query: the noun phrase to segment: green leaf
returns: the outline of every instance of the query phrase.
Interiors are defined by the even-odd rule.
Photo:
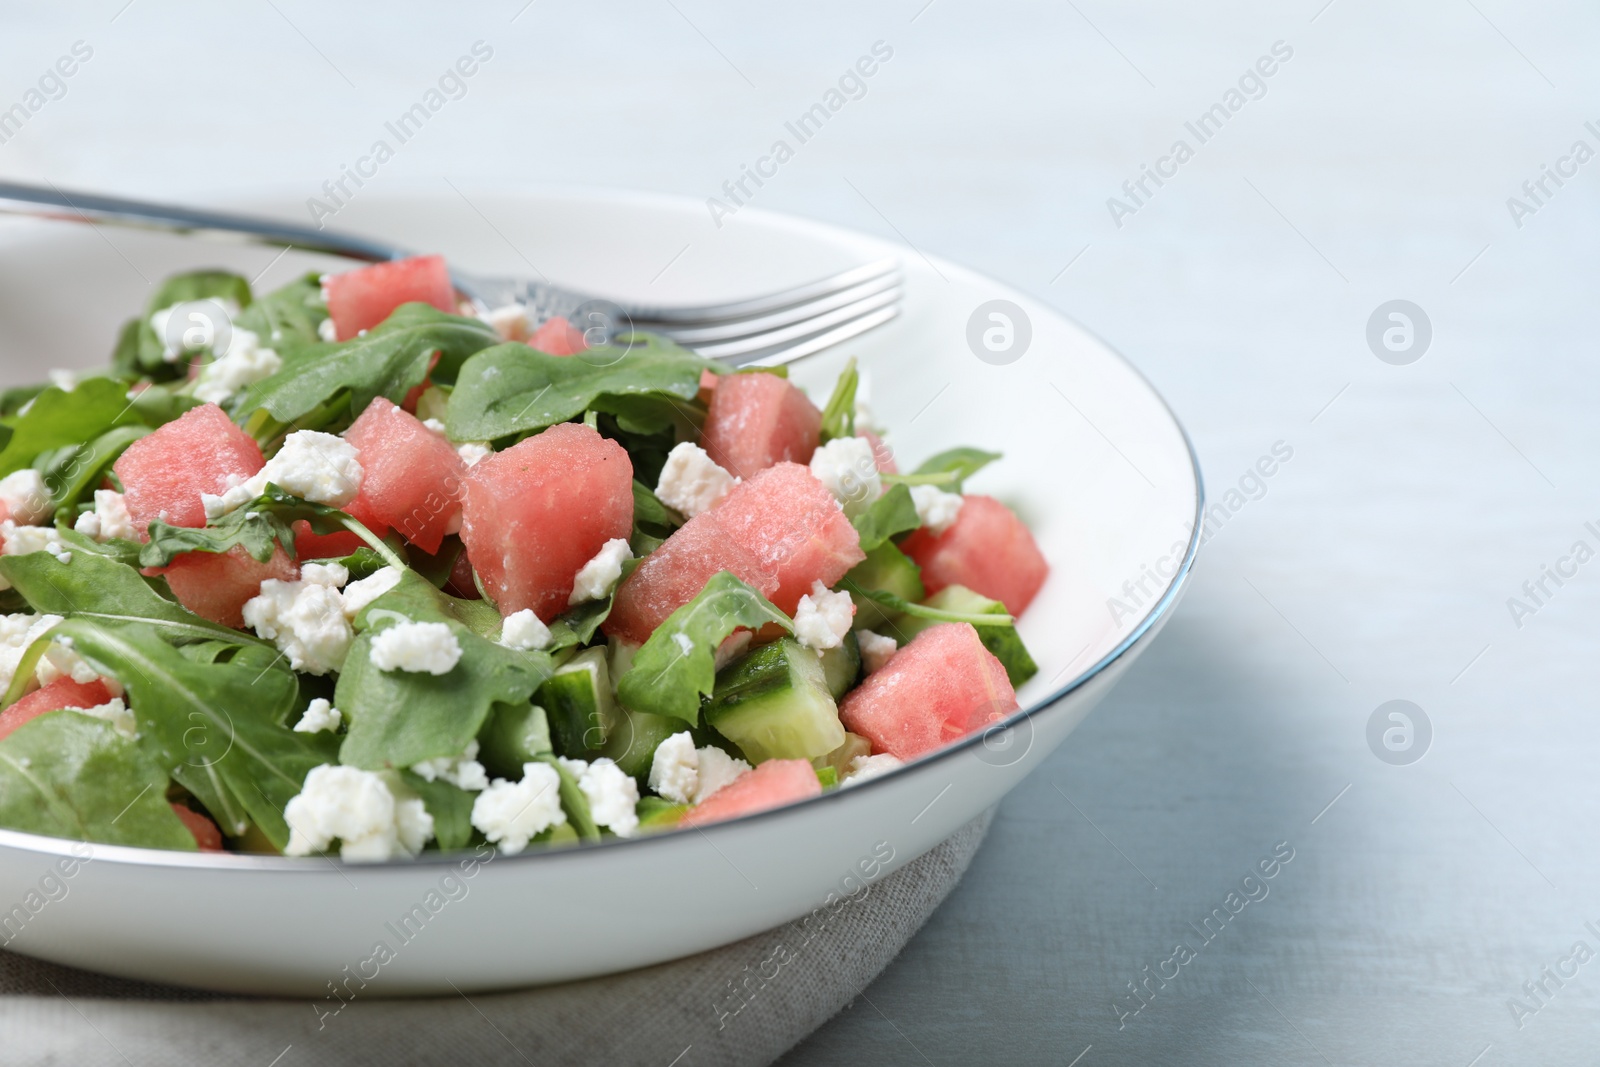
[[[94,378],[83,381],[71,392],[52,386],[41,391],[26,412],[2,421],[12,432],[0,454],[0,477],[31,466],[41,453],[90,441],[114,427],[138,425],[142,420],[129,402],[127,385],[114,379]]]
[[[891,486],[875,501],[851,521],[860,535],[862,551],[870,552],[895,535],[915,529],[922,525],[908,488],[900,483]]]
[[[340,510],[302,500],[269,483],[262,496],[229,512],[208,526],[199,528],[177,527],[158,521],[149,523],[149,540],[140,553],[141,567],[166,567],[177,556],[194,551],[223,554],[236,546],[243,547],[257,562],[267,562],[273,555],[275,546],[281,545],[292,559],[295,555],[295,522],[307,521],[316,535],[349,529],[360,534],[359,523]]]
[[[249,387],[238,403],[239,412],[253,412],[280,425],[313,428],[354,420],[377,395],[398,403],[428,376],[433,353],[440,353],[435,376],[448,382],[469,356],[500,341],[493,328],[478,320],[446,314],[423,303],[407,303],[392,313],[385,321],[364,335],[344,342],[288,344],[279,353],[285,364],[277,373]]]
[[[647,532],[664,536],[683,524],[682,517],[662,503],[653,491],[635,479],[633,483],[634,515],[634,523],[636,530],[643,529]]]
[[[990,627],[999,626],[1014,627],[1015,618],[1008,614],[968,613],[948,611],[913,602],[886,591],[863,588],[854,583],[848,583],[847,589],[853,595],[859,595],[900,613],[940,622],[965,622],[977,627]]]
[[[340,754],[343,763],[368,769],[408,768],[426,759],[459,756],[478,734],[495,703],[525,704],[555,666],[547,653],[511,650],[484,636],[484,626],[497,633],[501,622],[495,608],[480,601],[466,601],[444,594],[414,572],[406,572],[399,585],[364,609],[355,621],[357,633],[337,685],[336,702],[350,723]],[[371,643],[376,634],[402,620],[445,623],[461,645],[462,657],[453,670],[441,676],[421,672],[381,671],[370,661]]]
[[[195,851],[197,843],[164,799],[168,774],[135,743],[122,737],[108,723],[66,709],[35,718],[0,742],[0,826],[61,838],[130,846]]]
[[[0,417],[8,418],[17,414],[23,406],[33,399],[49,385],[36,384],[27,386],[11,387],[0,390]]]
[[[713,576],[698,595],[666,618],[634,656],[631,668],[617,681],[617,695],[622,704],[635,711],[677,718],[693,726],[698,724],[702,696],[710,696],[715,684],[714,653],[719,644],[741,626],[755,631],[771,622],[792,633],[791,620],[753,588],[727,570]]]
[[[295,342],[314,343],[320,340],[318,327],[329,315],[321,294],[320,274],[309,273],[259,298],[239,315],[235,325],[258,334],[264,346],[275,348]]]
[[[928,484],[938,484],[947,491],[959,493],[965,481],[990,463],[1001,458],[1001,454],[968,447],[958,447],[940,453],[923,462],[913,473],[912,478]],[[946,477],[939,478],[929,477],[941,475]]]
[[[557,771],[559,784],[558,792],[562,807],[570,824],[580,840],[597,842],[601,837],[600,829],[594,820],[587,796],[581,790],[577,778],[562,766],[554,755],[541,755],[534,758],[538,761],[546,763]]]
[[[121,330],[112,358],[113,367],[124,376],[149,375],[160,378],[182,378],[187,361],[166,362],[164,342],[155,333],[149,319],[156,312],[180,303],[208,299],[230,302],[240,308],[248,308],[253,301],[248,281],[239,275],[219,270],[201,270],[173,275],[165,280],[148,299],[143,312],[138,318],[128,321]]]
[[[400,772],[400,777],[406,787],[422,799],[425,807],[434,820],[435,839],[439,848],[446,851],[463,848],[470,843],[473,833],[470,817],[476,794],[467,792],[452,784],[441,780],[427,781],[410,770]]]
[[[855,436],[854,420],[859,374],[854,356],[848,361],[838,378],[833,392],[822,413],[821,439],[824,443],[835,438]]]
[[[640,406],[635,398],[650,398],[664,418],[670,418],[674,404],[688,405],[697,396],[701,371],[713,368],[711,362],[662,338],[638,334],[640,341],[627,347],[598,346],[574,357],[553,357],[519,343],[502,344],[479,353],[463,364],[449,402],[447,424],[452,440],[491,440],[534,432],[578,416],[592,408],[623,416],[638,425],[649,410]]]
[[[38,457],[46,462],[36,464],[42,472],[46,486],[51,495],[52,506],[58,508],[76,505],[100,485],[106,471],[130,444],[152,432],[151,427],[138,425],[121,425],[105,431],[85,445],[65,447]]]

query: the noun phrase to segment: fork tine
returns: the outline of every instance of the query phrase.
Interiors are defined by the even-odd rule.
[[[900,307],[896,304],[869,313],[826,332],[795,344],[758,354],[751,358],[729,361],[738,366],[775,366],[787,364],[834,346],[853,337],[863,334],[894,319],[899,313]]]
[[[698,353],[710,359],[735,359],[767,352],[786,346],[800,344],[817,335],[836,329],[880,310],[896,308],[903,291],[898,287],[857,300],[850,304],[804,321],[719,343],[694,346]]]
[[[829,295],[758,317],[734,320],[716,325],[695,327],[669,326],[657,331],[681,344],[692,347],[768,332],[778,328],[815,319],[826,313],[900,286],[899,274],[893,272]]]
[[[729,320],[767,314],[795,305],[818,299],[899,271],[899,261],[891,257],[847,270],[823,279],[770,294],[726,303],[691,307],[673,307],[632,305],[624,307],[635,325],[647,329],[670,325],[686,327],[709,325]]]

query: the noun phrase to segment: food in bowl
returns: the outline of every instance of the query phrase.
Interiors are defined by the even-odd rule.
[[[778,368],[726,367],[650,334],[590,339],[559,317],[536,324],[520,306],[475,314],[458,300],[442,257],[427,256],[297,281],[257,298],[243,277],[211,270],[171,277],[121,332],[108,370],[0,393],[0,687],[0,827],[137,847],[390,860],[489,842],[505,853],[706,825],[858,784],[1009,716],[1035,666],[1015,627],[1049,570],[1027,527],[1003,503],[962,489],[997,454],[957,446],[903,474],[863,403],[853,361],[820,408]]]

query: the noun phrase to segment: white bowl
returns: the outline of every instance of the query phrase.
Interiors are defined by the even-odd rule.
[[[1053,570],[1020,627],[1042,670],[1019,693],[1024,708],[1001,730],[969,738],[881,779],[797,805],[696,831],[488,860],[438,855],[415,862],[359,865],[331,860],[202,855],[99,846],[64,879],[54,868],[85,845],[0,829],[0,943],[17,952],[120,975],[234,992],[325,996],[335,984],[373,996],[484,990],[574,979],[652,964],[728,943],[798,917],[917,857],[999,799],[1060,744],[1143,650],[1172,611],[1196,552],[1203,495],[1197,463],[1181,427],[1151,386],[1104,344],[1051,309],[976,273],[861,234],[746,208],[717,228],[700,202],[664,196],[558,190],[395,196],[365,190],[332,223],[445,255],[468,269],[527,274],[530,263],[553,279],[621,297],[655,301],[714,299],[770,290],[891,254],[902,257],[908,278],[904,314],[888,326],[792,368],[813,397],[825,396],[846,356],[856,355],[871,378],[871,406],[908,463],[961,443],[1006,453],[970,486],[1010,502],[1031,526]],[[42,379],[47,366],[91,366],[107,358],[117,324],[144,303],[147,282],[173,270],[223,264],[253,275],[267,267],[273,252],[57,223],[0,223],[0,373],[13,382]],[[1031,322],[1031,344],[1018,361],[998,366],[978,359],[967,341],[969,317],[993,298],[1018,304]],[[269,269],[262,286],[277,284],[315,260],[290,255]],[[298,198],[280,195],[236,206],[294,214]]]

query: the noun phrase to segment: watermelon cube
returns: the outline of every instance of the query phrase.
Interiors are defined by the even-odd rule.
[[[702,435],[702,445],[713,460],[739,478],[747,479],[781,461],[807,464],[820,441],[821,413],[801,391],[784,378],[760,372],[723,375],[712,392]]]
[[[583,333],[562,317],[556,316],[541,324],[526,341],[528,345],[546,354],[561,357],[571,356],[586,350],[588,346]]]
[[[697,827],[764,811],[819,796],[822,790],[814,768],[809,761],[798,759],[773,759],[745,772],[686,813],[679,822],[679,827]]]
[[[237,545],[226,553],[190,552],[175,558],[169,566],[159,571],[180,603],[191,611],[214,622],[236,628],[243,627],[242,608],[246,602],[259,594],[261,584],[265,579],[295,580],[300,570],[281,548],[275,548],[273,557],[264,563],[256,560]]]
[[[777,573],[765,568],[759,558],[731,537],[710,513],[701,513],[669,536],[665,543],[647,556],[616,592],[611,613],[603,624],[604,632],[641,645],[671,613],[700,593],[709,579],[721,571],[728,570],[770,598],[778,591]]]
[[[994,600],[1001,601],[1012,615],[1019,615],[1027,608],[1047,578],[1049,567],[1029,530],[1013,512],[999,501],[987,496],[967,495],[954,523],[938,537],[921,528],[904,541],[901,549],[922,568],[922,579],[929,595],[952,585],[962,585]]]
[[[875,753],[887,752],[903,760],[913,759],[1005,718],[1020,707],[1003,665],[984,647],[975,629],[968,623],[940,623],[921,632],[845,697],[840,706],[840,719],[847,730],[870,739]]]
[[[0,741],[28,722],[49,712],[66,708],[86,709],[96,707],[111,700],[112,695],[104,683],[97,679],[89,683],[79,683],[68,677],[63,677],[21,698],[0,713]]]
[[[780,609],[792,615],[801,596],[809,593],[816,580],[831,588],[851,568],[865,559],[858,532],[845,516],[835,498],[806,467],[794,462],[779,462],[738,485],[707,513],[742,547],[756,556],[778,579],[778,588],[771,598]],[[729,386],[726,381],[718,386],[718,393]]]
[[[380,537],[392,528],[429,555],[437,553],[446,534],[459,524],[465,464],[446,439],[388,400],[378,396],[342,436],[358,449],[363,473],[360,494],[345,509]]]
[[[207,525],[201,494],[221,494],[231,486],[259,472],[266,463],[258,444],[233,423],[217,404],[206,404],[190,410],[130,445],[112,467],[123,484],[126,504],[136,526],[143,533],[151,521],[160,520],[175,526],[197,528]]]
[[[633,520],[632,464],[624,448],[581,423],[561,423],[480,461],[466,472],[461,537],[474,570],[503,615],[530,608],[546,623],[566,609],[576,574],[610,539],[630,537]]]
[[[194,838],[198,849],[203,852],[224,852],[222,835],[216,824],[204,815],[178,803],[171,803],[170,807]]]
[[[397,307],[409,302],[420,302],[453,314],[458,308],[446,261],[440,255],[429,255],[376,264],[325,278],[324,283],[330,319],[334,322],[337,340],[348,340],[384,321]]]

